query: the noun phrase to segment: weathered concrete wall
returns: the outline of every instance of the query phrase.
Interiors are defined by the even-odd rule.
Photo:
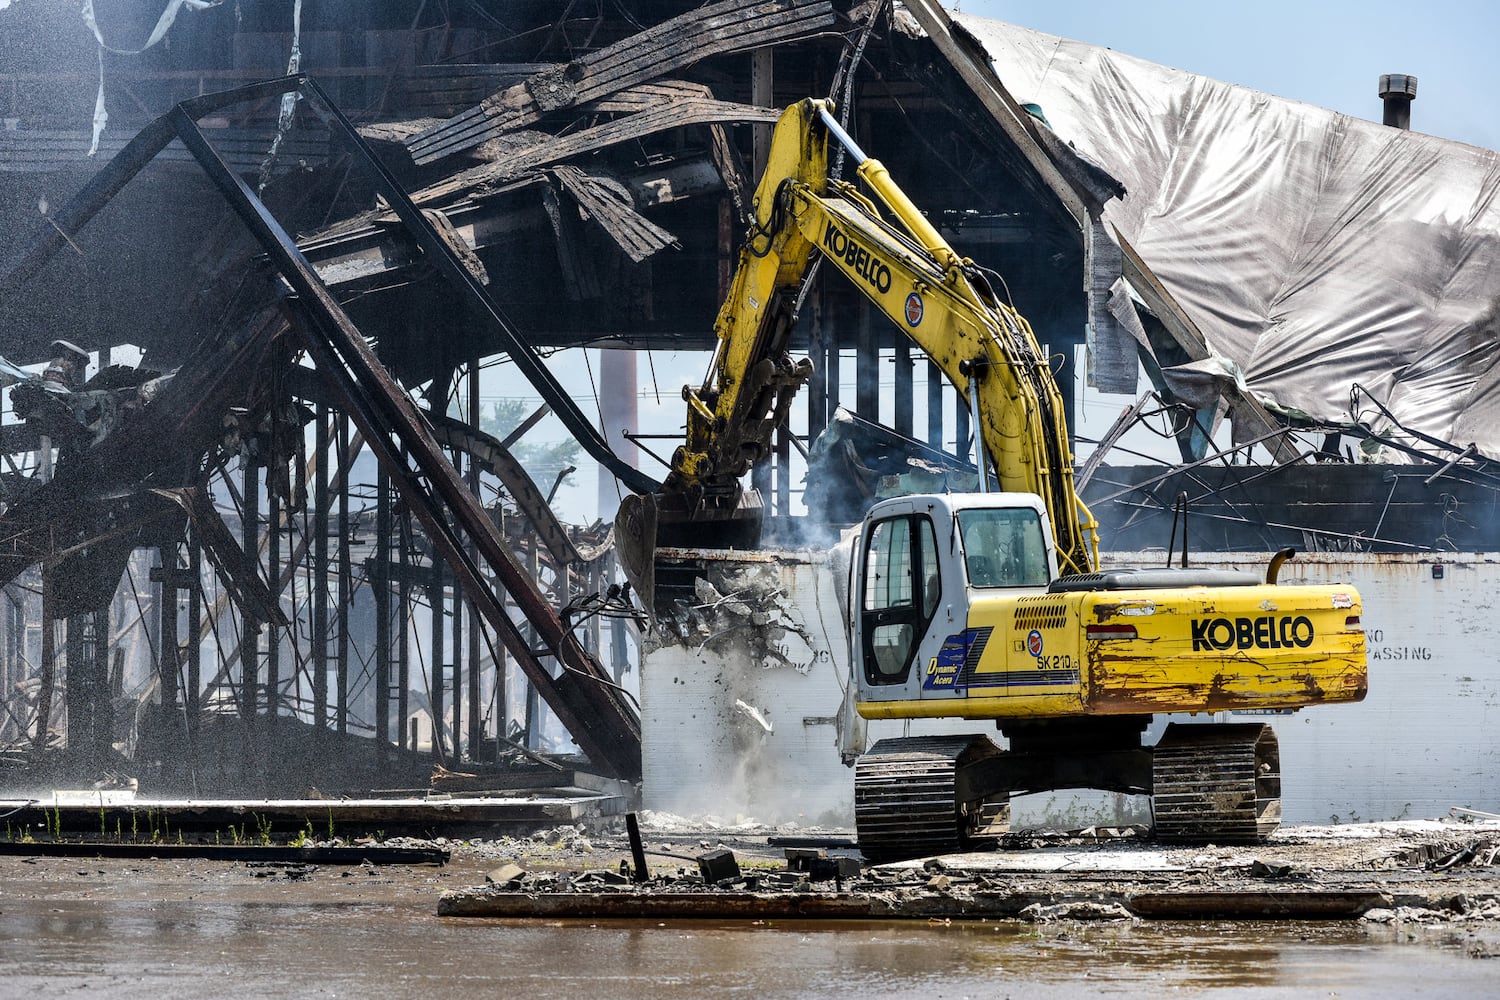
[[[646,652],[642,673],[645,806],[687,815],[747,816],[766,822],[852,822],[853,772],[840,761],[835,732],[847,678],[847,647],[838,600],[845,576],[822,551],[767,553],[694,553],[708,561],[711,587],[700,588],[691,616],[675,623],[682,637]],[[1284,814],[1290,824],[1439,816],[1455,805],[1500,812],[1500,742],[1490,737],[1500,715],[1500,624],[1493,607],[1500,585],[1500,554],[1453,554],[1442,559],[1442,579],[1434,579],[1432,556],[1345,554],[1302,556],[1282,567],[1283,583],[1349,582],[1361,591],[1370,643],[1370,692],[1366,701],[1269,718],[1281,742]],[[1017,799],[1012,817],[1015,827],[1147,821],[1146,800],[1101,793],[1066,791]],[[1265,556],[1194,555],[1195,565],[1263,571]],[[910,732],[990,732],[984,722],[912,722]],[[1108,565],[1160,565],[1162,554],[1113,554]],[[903,733],[902,723],[870,724],[868,741]],[[1147,735],[1153,742],[1169,719],[1162,716]],[[1221,721],[1246,721],[1244,716],[1225,714]]]
[[[666,625],[683,637],[642,654],[643,804],[648,808],[690,815],[749,816],[765,821],[810,823],[842,818],[852,810],[852,771],[841,763],[836,746],[836,727],[847,670],[847,645],[827,554],[799,551],[756,556],[706,551],[711,586],[700,585],[692,610]]]
[[[1429,817],[1446,814],[1453,805],[1500,812],[1500,742],[1493,737],[1500,715],[1500,623],[1494,612],[1500,591],[1500,553],[1445,553],[1440,560],[1431,555],[1317,554],[1300,556],[1283,566],[1279,579],[1286,583],[1351,581],[1360,591],[1364,604],[1363,620],[1369,644],[1369,694],[1362,704],[1314,709],[1272,720],[1281,742],[1284,814],[1289,822],[1337,822]],[[1205,554],[1194,562],[1258,570],[1265,561]]]

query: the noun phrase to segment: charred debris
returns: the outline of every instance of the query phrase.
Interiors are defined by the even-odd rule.
[[[97,39],[70,8],[21,4],[6,12],[0,94],[0,206],[13,237],[0,264],[0,379],[7,388],[0,439],[0,787],[7,791],[132,781],[163,795],[273,795],[432,788],[461,774],[472,792],[566,765],[630,783],[640,778],[640,728],[631,675],[644,624],[616,572],[607,520],[570,526],[552,508],[562,469],[526,470],[514,450],[548,413],[620,489],[650,490],[653,440],[621,436],[635,405],[612,391],[578,402],[544,363],[555,352],[599,348],[595,387],[634,372],[634,352],[711,349],[711,322],[738,246],[753,178],[777,110],[802,97],[829,95],[962,250],[1006,276],[1009,294],[1058,357],[1065,387],[1085,330],[1150,371],[1203,358],[1207,347],[1145,263],[1103,233],[1099,206],[1126,193],[1015,101],[965,30],[930,0],[803,0],[313,3],[294,24],[285,5],[242,0],[164,18],[140,4],[96,2]],[[1475,452],[1425,438],[1371,490],[1369,468],[1351,463],[1351,428],[1296,427],[1243,394],[1206,407],[1157,381],[1085,462],[1082,478],[1116,548],[1159,544],[1185,495],[1200,548],[1494,547],[1477,510],[1492,510],[1499,478]],[[967,472],[968,410],[853,291],[827,281],[811,288],[793,342],[816,361],[801,435],[784,430],[754,477],[781,537],[792,538],[804,482],[855,484],[835,497],[808,486],[807,507],[829,524],[857,519],[871,496],[918,480],[959,483]],[[1181,465],[1104,466],[1118,431],[1151,426],[1181,447]],[[532,401],[518,428],[486,427],[481,383],[498,367],[504,395]],[[1215,414],[1233,420],[1238,446],[1222,452],[1211,443]],[[1123,309],[1109,289],[1124,274],[1141,294]]]

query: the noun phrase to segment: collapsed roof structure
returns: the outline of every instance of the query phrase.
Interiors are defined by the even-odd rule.
[[[315,739],[300,769],[270,751],[233,754],[198,727],[206,716],[239,718],[246,746],[267,718],[442,761],[491,759],[513,740],[532,753],[545,730],[539,692],[605,774],[634,775],[634,713],[624,683],[634,625],[614,579],[606,527],[561,525],[542,483],[511,452],[546,410],[627,489],[653,482],[620,456],[623,392],[602,394],[599,421],[561,385],[545,355],[591,347],[612,362],[654,348],[707,349],[767,128],[784,104],[826,93],[959,249],[1005,275],[1009,294],[1059,360],[1058,378],[1072,401],[1074,347],[1090,339],[1092,377],[1109,390],[1130,389],[1144,360],[1190,468],[1136,472],[1088,470],[1121,540],[1156,532],[1184,484],[1264,543],[1269,530],[1307,531],[1294,512],[1270,512],[1208,433],[1221,398],[1243,453],[1259,443],[1273,455],[1277,504],[1306,457],[1287,424],[1367,435],[1451,462],[1447,479],[1494,492],[1477,456],[1441,442],[1472,426],[1418,407],[1444,385],[1465,385],[1482,405],[1494,334],[1480,314],[1494,157],[1469,150],[1472,207],[1456,231],[1453,199],[1379,212],[1333,175],[1341,149],[1426,192],[1459,169],[1439,141],[1352,122],[988,22],[952,18],[932,0],[742,0],[553,4],[326,2],[289,25],[282,4],[168,7],[176,16],[95,0],[88,29],[39,4],[6,9],[30,31],[0,32],[10,83],[0,134],[0,212],[25,236],[0,261],[0,346],[13,387],[0,431],[0,568],[8,603],[0,652],[1,740],[45,750],[48,726],[95,771],[123,749],[153,763],[157,779],[196,784],[207,757],[244,765],[243,789],[304,782],[331,753]],[[782,520],[800,512],[801,449],[844,407],[938,452],[967,453],[969,412],[851,290],[823,281],[809,296],[792,341],[816,362],[804,410],[755,479]],[[1360,254],[1350,219],[1432,251],[1423,273],[1440,287],[1414,307],[1393,282],[1340,313],[1336,294],[1401,265]],[[1201,150],[1239,139],[1322,181],[1316,211],[1298,208],[1263,166],[1230,202]],[[518,428],[486,426],[480,374],[503,364],[509,391],[540,405]],[[1248,225],[1251,201],[1327,222],[1277,254],[1260,247],[1288,230]],[[1361,508],[1320,537],[1379,541],[1386,515]],[[1356,381],[1394,417],[1357,429],[1341,404]],[[1375,343],[1394,351],[1408,333],[1427,338],[1398,376],[1379,379]],[[1335,377],[1292,370],[1319,336],[1341,362]],[[1293,123],[1309,141],[1282,151],[1255,122]],[[1430,506],[1419,485],[1397,476],[1384,505]],[[1405,178],[1396,156],[1409,149],[1426,155],[1425,179]],[[111,365],[128,344],[145,352],[138,366]],[[110,655],[125,632],[141,662]],[[66,721],[52,711],[53,686],[65,686]],[[118,38],[173,39],[137,52]],[[855,397],[839,399],[851,356]],[[109,166],[82,158],[92,141]],[[426,740],[407,728],[425,712]]]

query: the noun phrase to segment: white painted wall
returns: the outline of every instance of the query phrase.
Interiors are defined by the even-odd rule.
[[[1303,555],[1284,565],[1279,578],[1288,583],[1352,582],[1364,601],[1363,621],[1369,643],[1369,694],[1362,704],[1308,710],[1272,720],[1281,746],[1284,814],[1288,822],[1317,823],[1444,816],[1453,805],[1500,812],[1500,743],[1495,737],[1500,714],[1500,625],[1495,613],[1496,594],[1500,592],[1500,553],[1444,553],[1441,579],[1433,579],[1433,555]],[[1203,554],[1201,563],[1257,569],[1263,563]]]
[[[847,651],[832,574],[824,552],[779,552],[776,559],[754,563],[777,580],[783,595],[782,616],[798,627],[771,641],[784,658],[768,657],[752,648],[754,626],[699,644],[668,645],[642,655],[643,804],[646,808],[693,816],[750,817],[766,822],[847,823],[852,821],[852,770],[840,763],[833,720],[839,713],[847,671]],[[770,732],[736,701],[752,706],[772,727]],[[731,553],[703,553],[727,565],[738,562]]]

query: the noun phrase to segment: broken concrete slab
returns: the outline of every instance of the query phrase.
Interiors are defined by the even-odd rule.
[[[816,891],[800,886],[778,891],[759,879],[756,889],[676,882],[617,887],[611,891],[545,891],[535,884],[518,891],[486,886],[443,892],[436,913],[452,917],[705,918],[787,919],[1073,919],[1129,916],[1150,919],[1356,919],[1371,911],[1397,906],[1395,895],[1373,889],[1314,888],[1294,891],[1192,890],[1140,891],[1130,884],[1082,882],[1065,891],[1050,883],[959,882],[946,875],[927,879],[851,884],[842,891]],[[1453,910],[1451,893],[1406,894],[1407,903],[1436,910]],[[1479,906],[1500,906],[1500,892],[1477,897]]]
[[[526,873],[520,866],[512,863],[501,866],[486,873],[486,883],[507,888],[516,888],[521,882]]]
[[[711,885],[738,880],[741,876],[741,870],[733,852],[725,848],[706,853],[698,858],[700,875],[706,883]]]

